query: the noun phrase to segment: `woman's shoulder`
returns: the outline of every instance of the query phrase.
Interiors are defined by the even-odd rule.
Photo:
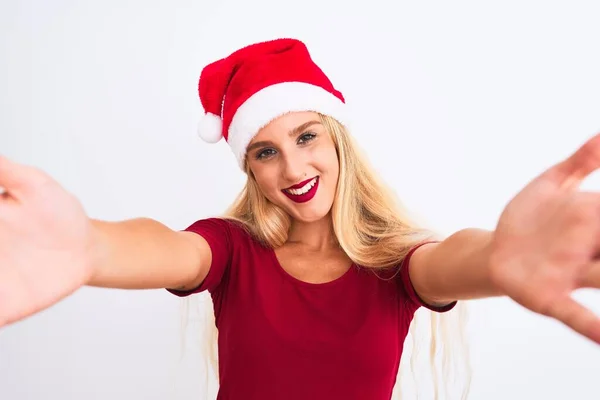
[[[225,239],[237,244],[259,244],[258,240],[254,236],[250,227],[243,222],[232,218],[218,216],[214,217],[208,217],[197,220],[186,228],[187,231],[191,231],[204,235],[208,234]]]

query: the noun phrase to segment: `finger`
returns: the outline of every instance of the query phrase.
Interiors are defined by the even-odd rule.
[[[547,172],[552,178],[556,184],[566,189],[571,189],[580,185],[585,178],[600,167],[600,133],[589,139],[571,155],[566,159],[552,167]]]
[[[600,318],[591,311],[575,301],[571,297],[567,296],[565,298],[555,301],[545,315],[557,319],[575,331],[598,344],[600,344]]]
[[[2,187],[3,197],[5,197],[14,190],[18,190],[22,186],[24,181],[23,176],[24,174],[22,166],[15,162],[3,156],[0,156],[0,187]]]
[[[0,186],[4,192],[16,197],[39,185],[43,184],[47,179],[44,173],[33,167],[15,162],[5,157],[0,156]],[[6,198],[7,194],[2,194],[3,198]]]

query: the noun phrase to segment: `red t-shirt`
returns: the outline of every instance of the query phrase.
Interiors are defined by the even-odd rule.
[[[273,250],[260,244],[235,223],[210,217],[195,223],[186,229],[197,233],[207,240],[212,250],[212,263],[208,276],[197,289],[185,292],[170,290],[174,295],[183,296],[208,290],[214,303],[216,325],[218,329],[219,385],[218,400],[321,400],[350,399],[389,400],[395,383],[404,342],[415,311],[422,305],[440,313],[452,309],[456,303],[440,308],[431,307],[421,302],[410,283],[407,263],[393,279],[383,280],[370,270],[354,266],[341,277],[331,282],[320,284],[307,283],[294,278],[281,267]]]

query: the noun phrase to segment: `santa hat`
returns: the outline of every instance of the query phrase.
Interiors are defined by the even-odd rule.
[[[336,90],[326,75],[313,61],[304,43],[295,39],[278,39],[249,45],[236,51],[227,57],[209,64],[202,70],[198,86],[199,96],[206,115],[201,120],[198,127],[198,135],[207,142],[215,143],[224,138],[232,150],[241,169],[243,167],[247,146],[259,130],[278,117],[288,112],[301,111],[312,111],[333,117],[343,124],[347,124],[345,101],[343,95]]]

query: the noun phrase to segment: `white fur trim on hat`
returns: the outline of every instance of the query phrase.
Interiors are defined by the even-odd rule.
[[[255,93],[238,108],[228,129],[228,142],[241,168],[243,167],[247,147],[259,130],[278,117],[289,112],[313,111],[333,117],[343,124],[347,124],[346,106],[338,97],[318,86],[302,82],[285,82],[269,86]]]
[[[205,142],[212,143],[217,143],[222,137],[222,119],[217,115],[210,113],[206,113],[201,119],[198,124],[198,134]]]

